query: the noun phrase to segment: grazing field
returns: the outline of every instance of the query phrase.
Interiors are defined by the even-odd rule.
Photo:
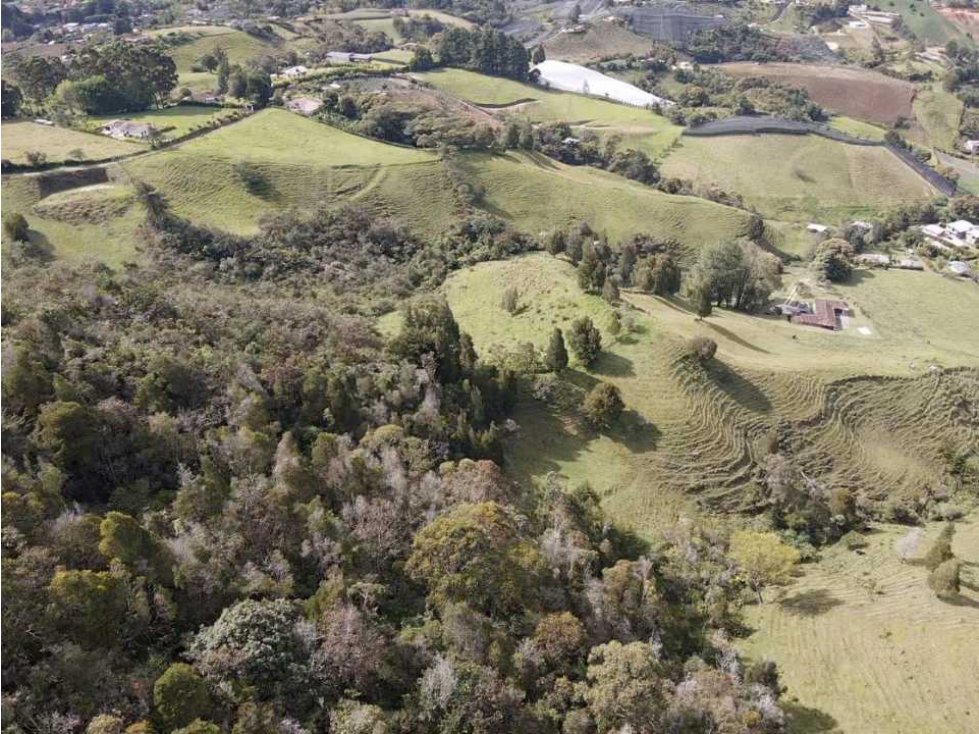
[[[963,111],[963,103],[953,95],[942,90],[940,85],[936,84],[934,89],[920,91],[914,102],[914,115],[917,122],[917,129],[912,130],[909,136],[913,141],[951,151],[955,150],[959,135],[959,126]]]
[[[593,168],[567,166],[540,155],[510,153],[506,155],[472,155],[468,157],[469,173],[486,191],[481,207],[512,222],[518,227],[532,234],[569,226],[581,220],[588,221],[595,231],[607,233],[612,240],[619,240],[637,233],[649,233],[661,238],[672,239],[691,249],[726,238],[736,237],[744,230],[747,213],[697,198],[667,195],[649,187]]]
[[[178,139],[198,129],[209,127],[211,123],[229,117],[237,111],[232,109],[206,106],[180,105],[160,110],[152,110],[141,113],[88,118],[90,129],[94,132],[107,122],[117,119],[131,120],[140,123],[148,123],[160,130],[165,138]]]
[[[850,145],[815,136],[773,135],[749,136],[740,135],[706,138],[684,137],[662,164],[663,174],[692,180],[703,185],[715,185],[728,192],[736,192],[765,215],[783,219],[822,221],[834,224],[844,218],[872,214],[875,208],[928,199],[936,194],[930,185],[884,148]]]
[[[882,127],[844,116],[834,116],[830,121],[830,127],[855,137],[871,140],[883,140],[886,130]]]
[[[901,277],[872,295],[859,291],[843,293],[858,313],[875,299],[891,298],[904,309],[890,316],[869,311],[876,333],[870,338],[851,331],[833,333],[787,323],[780,319],[720,311],[699,323],[684,302],[630,293],[620,310],[627,325],[617,339],[610,330],[612,307],[578,290],[574,269],[565,261],[540,254],[514,260],[481,264],[451,276],[443,288],[455,315],[484,358],[498,360],[520,342],[529,341],[543,348],[553,327],[566,328],[572,319],[588,313],[603,332],[605,351],[591,372],[573,368],[560,380],[550,401],[525,396],[515,418],[522,428],[507,450],[507,468],[525,482],[556,470],[574,482],[589,481],[615,518],[647,535],[698,507],[732,510],[753,507],[760,463],[765,460],[762,439],[778,425],[783,443],[809,475],[875,500],[918,496],[923,488],[943,482],[945,462],[940,452],[947,443],[972,441],[974,417],[955,407],[965,400],[979,401],[979,336],[970,335],[961,343],[935,342],[896,328],[903,318],[926,324],[928,312],[909,318],[921,290],[933,289],[939,299],[969,298],[954,282],[926,273],[910,274],[922,279],[915,287]],[[619,386],[627,409],[622,425],[609,435],[595,435],[574,417],[582,392],[598,378]],[[692,372],[677,361],[683,342],[696,334],[718,342],[718,361],[704,373]],[[517,287],[521,308],[512,316],[499,305],[504,288]],[[972,369],[930,373],[925,367],[932,362],[949,367],[968,364]],[[974,293],[961,307],[964,313],[979,304]]]
[[[578,63],[582,63],[632,54],[643,56],[653,47],[651,41],[615,23],[597,22],[588,24],[585,33],[566,33],[558,34],[545,41],[544,46],[548,58],[556,59]]]
[[[27,152],[36,151],[45,154],[47,163],[58,163],[66,161],[81,161],[102,160],[139,151],[145,148],[142,144],[120,141],[94,133],[88,133],[66,128],[41,125],[28,121],[4,122],[0,128],[0,156],[17,164],[27,164]]]
[[[860,732],[968,734],[975,731],[979,707],[979,657],[976,653],[979,623],[979,517],[959,522],[952,549],[966,564],[961,598],[954,602],[941,602],[927,586],[927,569],[899,559],[893,545],[908,532],[907,526],[877,525],[865,537],[868,546],[857,554],[840,546],[827,549],[817,563],[801,567],[801,576],[764,604],[747,608],[746,617],[754,632],[739,645],[750,658],[774,660],[778,665],[790,716],[790,733],[801,734],[836,731]],[[929,526],[917,556],[924,555],[941,525]]]
[[[941,14],[929,3],[916,0],[888,0],[887,6],[880,6],[888,11],[900,13],[906,26],[921,40],[927,44],[943,45],[949,40],[954,39],[961,43],[974,45],[972,39],[962,29],[949,19]]]
[[[467,102],[498,111],[502,115],[512,114],[538,122],[564,121],[578,128],[590,129],[598,134],[619,134],[625,146],[640,149],[653,157],[658,157],[673,144],[683,129],[669,122],[666,118],[646,110],[572,93],[553,91],[503,78],[486,76],[460,69],[444,69],[413,76]]]
[[[352,202],[375,205],[377,212],[395,214],[426,232],[438,231],[454,215],[454,203],[437,156],[429,152],[390,145],[362,138],[281,110],[266,110],[242,121],[196,139],[174,149],[142,157],[123,166],[128,176],[156,185],[179,214],[206,224],[242,233],[255,231],[261,216],[293,207],[307,209],[335,203]],[[266,182],[266,190],[260,196],[249,192],[234,166],[241,161],[254,166]],[[426,196],[419,200],[418,191],[426,191]]]
[[[871,123],[893,124],[899,117],[911,118],[915,89],[911,83],[871,71],[860,69],[808,64],[770,63],[728,63],[719,67],[725,72],[738,77],[762,76],[790,87],[804,88],[814,101],[833,112]]]
[[[42,197],[42,179],[38,177],[4,177],[2,185],[2,207],[4,212],[19,212],[29,221],[31,245],[46,256],[71,261],[92,258],[114,267],[139,260],[140,256],[135,247],[137,229],[145,219],[142,209],[135,201],[131,188],[125,185],[107,184],[85,187]]]
[[[273,51],[282,39],[265,39],[256,37],[239,30],[223,26],[186,26],[182,27],[161,29],[149,32],[151,36],[164,39],[175,37],[179,34],[185,34],[190,38],[186,42],[178,43],[167,50],[177,65],[178,75],[191,71],[191,67],[204,55],[211,52],[218,47],[224,48],[228,54],[229,62],[242,64],[253,58]]]

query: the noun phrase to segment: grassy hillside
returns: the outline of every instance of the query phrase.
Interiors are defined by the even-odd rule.
[[[666,118],[643,109],[577,94],[553,91],[499,77],[491,77],[460,69],[444,69],[415,75],[419,79],[459,98],[477,105],[496,109],[504,113],[526,117],[536,122],[565,121],[577,127],[590,129],[600,134],[617,134],[622,137],[625,146],[640,149],[655,157],[661,155],[679,136],[681,128],[669,122]]]
[[[125,165],[127,176],[147,181],[158,187],[179,214],[203,223],[238,232],[254,231],[262,215],[292,207],[303,208],[353,201],[376,205],[379,211],[391,213],[426,231],[436,231],[452,218],[454,204],[437,157],[432,153],[378,143],[280,110],[268,110],[190,142],[176,149],[146,156]],[[234,166],[243,161],[253,165],[266,179],[267,191],[260,196],[248,192]],[[418,191],[427,191],[429,195],[419,198]]]
[[[159,110],[152,110],[141,113],[88,118],[89,128],[96,130],[109,121],[116,119],[124,119],[152,125],[161,131],[166,138],[175,139],[183,137],[195,130],[208,127],[211,123],[234,114],[232,109],[203,106],[181,105]]]
[[[703,185],[718,185],[722,190],[741,194],[746,202],[767,216],[785,219],[836,222],[843,218],[872,213],[874,208],[930,198],[936,193],[926,182],[885,149],[844,144],[815,136],[764,135],[760,136],[731,136],[708,138],[683,138],[666,159],[662,167],[663,174],[689,179]]]
[[[942,45],[952,39],[971,45],[973,41],[955,23],[941,15],[930,3],[913,0],[891,0],[881,8],[891,12],[897,12],[901,14],[905,24],[917,37],[927,44]]]
[[[649,187],[593,168],[566,166],[543,156],[517,153],[499,156],[475,155],[469,157],[469,171],[486,190],[482,207],[513,222],[520,228],[532,233],[563,227],[584,219],[597,231],[606,233],[615,241],[641,231],[674,240],[695,249],[707,242],[738,236],[743,229],[747,216],[744,212],[696,198],[667,195]]]
[[[922,144],[935,146],[945,150],[955,150],[959,134],[958,130],[963,111],[963,103],[953,95],[941,89],[939,84],[933,89],[922,90],[916,97],[913,108],[918,129],[912,130],[910,136],[914,141]]]
[[[881,525],[865,536],[868,546],[858,554],[840,547],[829,548],[818,563],[805,566],[801,577],[764,604],[747,609],[747,620],[754,633],[740,646],[749,657],[772,659],[778,664],[782,683],[788,687],[791,732],[798,734],[835,731],[910,734],[927,731],[963,734],[974,731],[979,708],[974,692],[979,670],[974,641],[979,637],[979,517],[959,523],[952,550],[966,562],[962,600],[955,604],[939,601],[926,585],[927,569],[899,559],[893,545],[908,532],[908,527]],[[941,526],[930,526],[918,553],[922,556]]]
[[[82,132],[66,128],[42,125],[29,121],[4,122],[0,128],[0,155],[4,158],[20,164],[26,164],[26,152],[37,151],[45,154],[48,163],[62,162],[69,159],[82,161],[89,160],[102,160],[121,155],[137,152],[146,148],[142,144],[119,141],[102,135]]]
[[[68,260],[95,259],[114,267],[138,260],[140,256],[136,249],[136,230],[145,218],[140,206],[136,204],[131,187],[115,184],[101,184],[58,193],[42,198],[40,177],[4,177],[2,188],[2,207],[4,212],[19,212],[27,218],[30,228],[30,238],[33,246],[50,257]]]
[[[610,330],[612,307],[578,290],[574,269],[566,262],[542,254],[506,262],[486,263],[451,276],[444,290],[462,328],[471,333],[478,350],[491,360],[524,340],[543,348],[550,331],[587,312],[602,330],[606,350],[591,373],[573,369],[562,379],[552,400],[524,399],[516,417],[522,429],[508,447],[508,468],[525,480],[557,470],[575,482],[590,481],[615,518],[648,534],[700,506],[730,509],[749,507],[756,500],[752,490],[765,455],[761,441],[778,425],[783,442],[809,474],[836,486],[848,486],[868,498],[912,497],[944,477],[943,445],[970,440],[969,417],[954,406],[963,398],[979,402],[979,372],[928,373],[925,368],[931,359],[949,367],[979,364],[979,338],[971,337],[958,345],[935,342],[896,328],[915,306],[920,292],[931,288],[945,302],[964,298],[962,309],[979,308],[979,296],[937,275],[883,273],[877,277],[899,276],[892,284],[867,280],[845,295],[860,314],[866,302],[877,333],[869,337],[850,331],[830,333],[769,318],[720,312],[699,323],[684,303],[630,293],[622,318],[633,325],[616,340]],[[621,389],[628,414],[612,435],[597,436],[580,425],[574,415],[582,393],[597,379],[613,382]],[[718,362],[702,375],[677,362],[683,342],[697,333],[718,341]],[[499,306],[504,288],[515,286],[525,307],[512,316]],[[892,314],[876,313],[873,298],[890,299],[903,307]],[[920,278],[915,287],[903,278],[904,274]],[[921,326],[930,319],[924,312],[914,322]]]

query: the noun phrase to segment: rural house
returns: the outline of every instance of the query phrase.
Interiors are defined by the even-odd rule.
[[[102,134],[118,139],[148,140],[153,135],[154,129],[149,123],[139,123],[129,120],[114,120],[102,126],[101,130]]]
[[[801,313],[791,316],[791,322],[800,324],[814,326],[831,330],[838,330],[842,328],[841,317],[850,315],[849,305],[840,300],[816,299],[812,313]]]
[[[979,225],[974,224],[967,220],[957,220],[946,225],[936,224],[929,224],[921,226],[921,231],[931,244],[943,250],[948,250],[948,246],[959,248],[965,248],[976,247],[979,242]]]
[[[309,69],[303,65],[297,65],[295,66],[284,68],[279,74],[275,75],[280,78],[298,78],[308,73]]]
[[[373,54],[366,54],[350,52],[331,51],[326,54],[326,60],[332,63],[348,63],[369,62],[373,61]]]

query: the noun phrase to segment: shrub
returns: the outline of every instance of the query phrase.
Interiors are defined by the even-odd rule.
[[[510,287],[505,290],[501,299],[501,307],[506,311],[512,315],[517,312],[519,305],[519,293],[516,287]]]
[[[953,557],[951,542],[955,529],[954,524],[948,523],[943,528],[939,536],[929,550],[924,559],[924,565],[930,570],[934,571],[941,565]]]
[[[47,161],[47,154],[41,151],[26,151],[24,155],[29,165],[33,167],[38,167],[44,165]]]
[[[3,220],[3,226],[4,234],[10,239],[14,241],[25,242],[28,240],[29,228],[28,222],[24,216],[16,211],[5,216]]]
[[[714,358],[717,349],[717,345],[715,341],[707,337],[698,336],[690,339],[687,344],[686,350],[688,356],[696,360],[702,364],[707,364]]]
[[[620,392],[618,388],[608,383],[600,382],[589,393],[585,399],[583,406],[583,411],[586,418],[594,427],[601,429],[609,429],[619,418],[624,408]]]
[[[943,599],[952,598],[960,592],[960,578],[961,560],[954,558],[949,558],[932,571],[928,580],[929,587],[934,591],[938,597]]]

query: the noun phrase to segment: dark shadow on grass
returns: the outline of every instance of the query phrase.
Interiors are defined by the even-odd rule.
[[[966,608],[979,609],[979,601],[970,598],[960,594],[952,597],[939,597],[943,603],[953,606]]]
[[[601,375],[613,377],[629,377],[635,375],[631,360],[625,358],[612,352],[602,351],[592,368],[592,371]]]
[[[618,423],[608,434],[611,439],[625,446],[633,453],[642,453],[655,450],[661,434],[660,430],[636,411],[626,409],[621,416]]]
[[[837,730],[838,722],[830,715],[817,709],[807,707],[796,702],[782,701],[781,705],[786,714],[789,726],[787,730],[793,734],[820,734],[832,732]]]
[[[52,262],[55,258],[55,253],[53,245],[43,233],[35,230],[28,230],[28,243],[18,243],[19,247],[23,248],[23,254],[26,256],[42,262]]]
[[[875,273],[869,269],[854,269],[851,274],[850,278],[846,285],[858,285],[866,280],[871,280],[876,277]]]
[[[769,351],[754,345],[742,338],[738,336],[730,330],[715,323],[708,318],[703,321],[706,326],[720,335],[734,343],[749,349],[753,351],[769,355]]]
[[[783,610],[793,615],[807,617],[819,616],[844,603],[838,599],[828,589],[814,589],[797,593],[782,599],[778,602]]]
[[[737,372],[723,363],[714,359],[706,368],[710,376],[718,387],[726,393],[733,399],[747,409],[754,411],[766,412],[772,409],[771,403],[767,396],[756,386]]]

